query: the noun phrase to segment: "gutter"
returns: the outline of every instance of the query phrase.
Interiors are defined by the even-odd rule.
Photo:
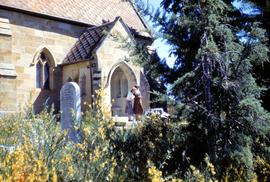
[[[58,64],[59,67],[62,67],[67,65],[71,65],[84,62],[90,62],[94,60],[95,59],[90,59],[92,58],[88,59],[81,60],[74,62],[70,62]]]

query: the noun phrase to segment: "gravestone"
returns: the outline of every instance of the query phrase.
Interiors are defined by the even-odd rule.
[[[72,140],[73,142],[78,143],[79,141],[79,135],[74,126],[75,123],[78,126],[80,126],[81,114],[81,105],[80,88],[77,83],[73,82],[66,82],[61,89],[60,94],[60,99],[61,119],[61,126],[62,130],[67,130],[67,132],[68,138]]]

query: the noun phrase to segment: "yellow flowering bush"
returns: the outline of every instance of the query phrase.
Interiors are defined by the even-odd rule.
[[[217,180],[228,181],[235,179],[234,181],[243,181],[246,174],[246,170],[232,166],[224,167],[224,175],[218,178],[217,173],[221,170],[215,167],[207,155],[202,164],[194,164],[191,158],[185,153],[185,145],[181,145],[184,137],[179,133],[180,129],[187,127],[187,124],[182,124],[172,123],[162,120],[157,116],[150,117],[143,121],[141,125],[131,129],[118,129],[114,127],[110,117],[110,105],[106,105],[102,98],[106,97],[104,91],[100,90],[96,94],[93,105],[89,106],[89,110],[83,114],[81,125],[77,128],[81,139],[79,143],[74,143],[66,137],[67,132],[62,132],[58,121],[52,110],[45,110],[37,116],[31,113],[23,114],[0,118],[0,182],[5,181],[18,181],[22,182],[35,181],[142,181],[162,182],[169,181],[175,182],[188,181],[205,181],[216,182]],[[270,171],[269,163],[265,159],[257,158],[253,160],[257,176],[252,176],[251,181],[269,181]]]
[[[0,173],[1,179],[4,181],[57,181],[57,176],[56,171],[51,162],[50,161],[61,147],[60,141],[62,141],[63,137],[57,126],[57,122],[49,122],[51,121],[55,121],[51,112],[44,112],[38,117],[34,117],[28,118],[21,115],[4,118],[0,119],[1,126],[0,145],[2,146],[1,150],[0,163],[1,168]]]
[[[5,174],[4,172],[5,180],[6,181],[46,181],[49,179],[50,173],[44,161],[44,156],[43,158],[42,154],[38,154],[38,155],[33,152],[33,147],[27,138],[24,138],[24,144],[18,147],[14,152],[8,153],[4,160],[4,164],[7,168]]]
[[[263,159],[258,157],[254,162],[255,162],[258,178],[258,181],[270,181],[270,163]]]
[[[148,169],[149,178],[150,178],[152,182],[162,182],[164,181],[162,177],[162,172],[158,170],[157,170],[155,166],[153,166]]]
[[[52,110],[45,110],[38,115],[28,114],[22,114],[1,118],[0,119],[0,181],[101,181],[113,179],[114,175],[114,169],[116,165],[116,160],[111,156],[109,140],[107,139],[108,131],[112,126],[110,118],[109,105],[105,105],[101,98],[105,92],[101,90],[97,92],[97,98],[94,103],[95,107],[90,108],[88,112],[84,113],[81,128],[78,128],[81,138],[81,142],[76,144],[66,139],[66,132],[61,131],[60,125]]]

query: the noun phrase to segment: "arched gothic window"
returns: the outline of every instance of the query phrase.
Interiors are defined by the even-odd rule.
[[[50,88],[50,71],[49,60],[47,56],[42,52],[41,52],[38,58],[36,65],[36,88],[41,88],[49,90]]]

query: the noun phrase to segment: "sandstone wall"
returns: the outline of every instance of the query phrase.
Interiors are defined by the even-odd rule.
[[[16,77],[10,77],[0,76],[0,96],[5,100],[1,99],[0,110],[20,111],[29,100],[31,94],[31,100],[37,108],[41,109],[41,106],[47,98],[52,97],[48,100],[54,100],[57,108],[59,104],[59,89],[62,85],[61,70],[57,65],[62,61],[79,36],[85,28],[85,27],[78,26],[47,19],[36,17],[24,14],[5,10],[0,10],[0,18],[4,19],[9,21],[10,30],[11,34],[9,36],[1,34],[1,26],[4,27],[8,26],[0,22],[0,63],[7,63],[14,66],[16,73]],[[38,51],[45,47],[50,51],[53,57],[56,66],[53,70],[55,84],[52,90],[45,90],[36,88],[35,84],[36,76],[35,77],[36,70],[34,62],[34,56]]]
[[[12,112],[12,111],[16,110],[17,105],[16,100],[17,102],[16,81],[16,71],[11,59],[12,53],[11,48],[12,50],[12,35],[9,20],[5,18],[0,18],[0,108],[4,109],[0,109],[0,116],[6,113]]]
[[[65,65],[63,66],[62,71],[63,78],[62,79],[63,84],[70,81],[76,82],[80,87],[81,93],[81,99],[82,107],[81,105],[82,111],[86,111],[89,107],[88,106],[91,102],[91,95],[93,94],[91,90],[91,76],[89,64],[89,61],[83,61],[85,62],[80,62],[75,64]]]

